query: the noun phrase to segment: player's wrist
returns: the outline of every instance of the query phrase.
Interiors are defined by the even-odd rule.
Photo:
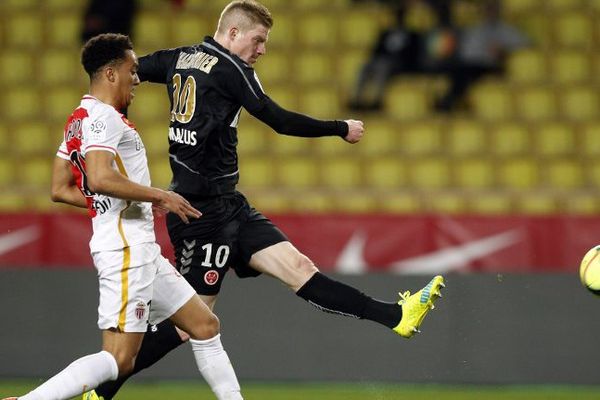
[[[348,136],[349,130],[349,125],[348,120],[335,120],[336,124],[336,134],[339,136],[344,139]]]
[[[152,188],[151,201],[152,204],[156,206],[160,206],[164,204],[169,196],[168,192],[158,188]]]

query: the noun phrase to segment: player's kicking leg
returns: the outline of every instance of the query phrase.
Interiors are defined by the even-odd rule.
[[[390,303],[377,300],[352,287],[321,274],[309,258],[300,253],[290,242],[286,241],[268,247],[253,254],[250,260],[250,266],[261,272],[266,273],[277,278],[286,284],[300,297],[307,301],[322,311],[374,321],[388,327],[406,338],[411,337],[419,328],[424,318],[433,307],[433,302],[441,296],[440,290],[444,285],[443,278],[439,276],[434,278],[426,287],[412,296],[406,294],[406,300]]]

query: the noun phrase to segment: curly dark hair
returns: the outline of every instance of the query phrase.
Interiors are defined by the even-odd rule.
[[[105,33],[93,37],[86,42],[82,49],[81,58],[81,63],[92,80],[98,71],[103,67],[110,64],[117,64],[125,60],[127,50],[133,50],[133,45],[129,37],[125,35],[113,33]]]

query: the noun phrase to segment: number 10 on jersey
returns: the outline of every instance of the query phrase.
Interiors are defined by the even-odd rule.
[[[172,80],[173,86],[171,118],[172,122],[177,121],[184,124],[189,122],[192,118],[194,114],[196,103],[196,83],[193,76],[188,76],[183,84],[181,75],[178,73],[174,75]]]

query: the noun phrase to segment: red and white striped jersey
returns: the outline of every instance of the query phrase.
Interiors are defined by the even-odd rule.
[[[86,198],[93,225],[93,233],[90,243],[91,252],[122,249],[137,244],[155,241],[152,207],[149,202],[134,202],[99,194],[92,193],[87,185],[85,157],[88,151],[106,151],[114,154],[113,167],[132,181],[142,185],[150,186],[150,177],[145,149],[134,125],[113,107],[89,95],[82,97],[80,105],[68,119],[64,131],[64,137],[56,155],[72,163],[72,171],[78,186]]]

